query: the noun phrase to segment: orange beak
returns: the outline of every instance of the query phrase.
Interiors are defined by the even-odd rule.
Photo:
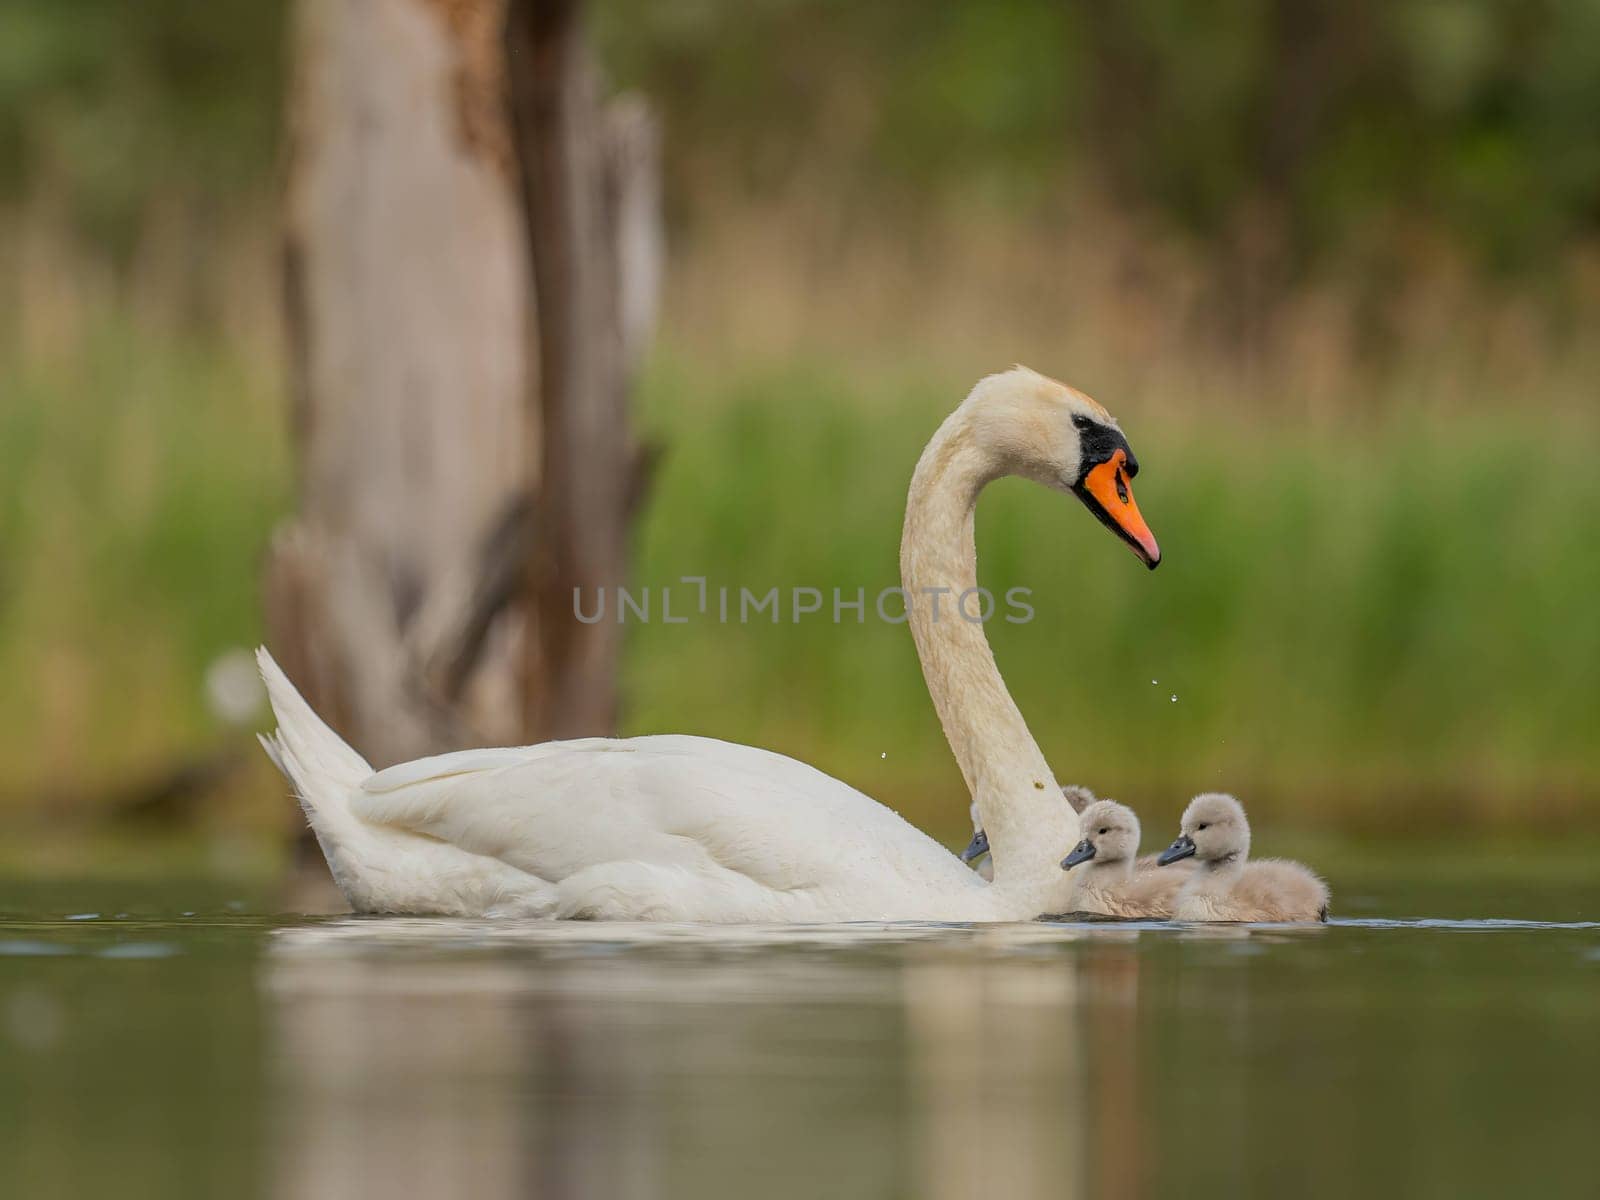
[[[1126,452],[1118,448],[1108,460],[1091,468],[1074,490],[1097,517],[1124,540],[1151,570],[1160,563],[1161,554],[1156,539],[1141,515],[1134,499],[1126,467]]]

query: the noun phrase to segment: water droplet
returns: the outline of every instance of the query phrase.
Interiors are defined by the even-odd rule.
[[[880,755],[880,759],[886,759],[887,755],[887,752],[881,752]]]
[[[97,912],[70,914],[64,919],[71,921],[76,921],[95,920],[100,919],[101,914]]]
[[[1170,701],[1175,704],[1178,700],[1178,697],[1175,693],[1170,696]]]

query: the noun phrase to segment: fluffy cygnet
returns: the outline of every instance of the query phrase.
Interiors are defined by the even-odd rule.
[[[1072,911],[1122,918],[1165,919],[1172,916],[1175,898],[1188,877],[1153,867],[1139,870],[1137,856],[1141,827],[1133,810],[1115,801],[1102,800],[1091,805],[1080,814],[1081,841],[1062,862],[1063,869],[1074,872],[1077,879]]]
[[[1208,793],[1195,796],[1182,816],[1180,837],[1157,859],[1162,866],[1191,858],[1198,864],[1177,894],[1173,915],[1177,920],[1199,922],[1320,922],[1327,919],[1329,892],[1325,883],[1304,865],[1292,861],[1270,859],[1249,861],[1250,829],[1242,805],[1230,794]]]

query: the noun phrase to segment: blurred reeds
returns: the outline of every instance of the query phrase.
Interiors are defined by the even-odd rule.
[[[830,603],[798,624],[649,623],[631,632],[627,669],[628,729],[698,732],[784,749],[862,786],[953,841],[964,818],[960,779],[941,739],[904,628],[830,619],[831,591],[892,587],[905,485],[922,442],[978,375],[1018,359],[1071,380],[1120,416],[1144,464],[1138,495],[1167,555],[1152,575],[1065,498],[1008,480],[980,508],[981,574],[990,588],[1031,587],[1037,615],[1029,625],[990,624],[1001,667],[1060,776],[1130,800],[1159,823],[1200,787],[1235,788],[1259,811],[1310,827],[1593,826],[1600,779],[1600,644],[1593,350],[1523,299],[1419,261],[1384,316],[1398,349],[1377,355],[1359,345],[1360,303],[1332,285],[1295,294],[1245,349],[1218,339],[1199,270],[1087,208],[1010,226],[978,211],[851,232],[829,250],[818,214],[799,201],[781,214],[731,211],[678,249],[663,340],[641,389],[645,421],[668,451],[639,539],[637,584],[674,587],[676,613],[694,598],[680,576],[705,576],[713,588],[819,587]],[[134,291],[71,281],[61,253],[12,243],[13,260],[54,264],[12,276],[21,290],[0,346],[0,747],[6,807],[29,812],[51,795],[95,793],[219,736],[202,700],[204,670],[217,654],[258,637],[257,567],[269,530],[291,497],[285,407],[276,367],[264,245],[238,247],[249,336],[197,328]],[[1600,313],[1578,261],[1563,286]]]
[[[135,259],[149,264],[120,277],[37,207],[0,225],[0,276],[8,286],[0,306],[0,673],[0,808],[56,819],[125,791],[130,782],[203,753],[223,734],[206,703],[202,679],[217,655],[258,637],[259,561],[269,529],[290,501],[287,416],[276,368],[270,225],[232,237],[200,276],[208,295],[205,323],[193,319],[194,292],[165,254],[143,251]],[[168,238],[158,226],[146,238]]]

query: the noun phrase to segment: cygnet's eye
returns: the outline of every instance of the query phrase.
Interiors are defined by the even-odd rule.
[[[1208,828],[1208,823],[1202,823],[1197,826],[1197,831],[1202,831]]]
[[[1110,829],[1103,827],[1097,831],[1099,835],[1103,835],[1108,833]]]

